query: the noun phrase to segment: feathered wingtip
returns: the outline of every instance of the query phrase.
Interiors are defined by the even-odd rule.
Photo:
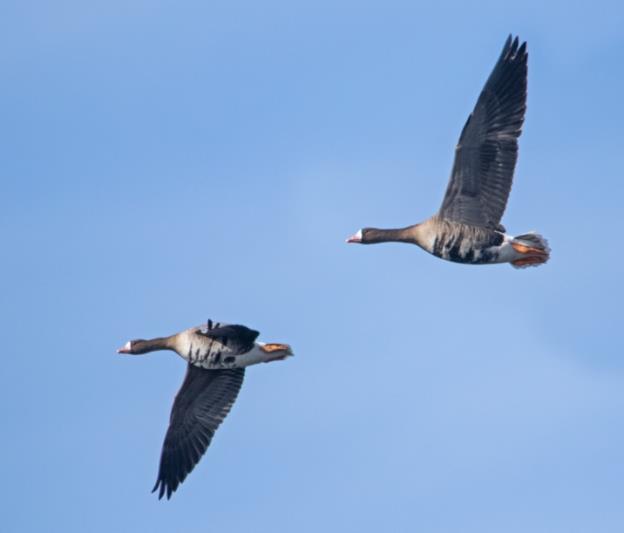
[[[525,41],[521,44],[518,36],[512,37],[514,36],[510,33],[507,38],[503,47],[499,61],[513,61],[517,58],[523,59],[526,57],[528,58],[527,46],[527,42]]]
[[[166,499],[169,500],[171,496],[174,491],[171,486],[167,485],[163,480],[159,478],[156,482],[150,493],[155,493],[159,489],[158,498],[160,501],[166,493]]]

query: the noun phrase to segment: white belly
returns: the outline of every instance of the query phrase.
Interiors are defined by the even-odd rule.
[[[212,370],[216,369],[239,368],[250,366],[256,364],[270,361],[275,355],[262,350],[260,344],[256,343],[250,351],[243,354],[235,355],[227,350],[222,350],[218,356],[216,352],[202,358],[192,359],[187,356],[183,356],[186,360],[199,367]]]

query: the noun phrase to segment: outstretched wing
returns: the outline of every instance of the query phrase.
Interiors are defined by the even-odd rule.
[[[486,83],[471,114],[462,131],[456,150],[454,164],[450,180],[439,214],[443,219],[499,230],[499,223],[505,209],[510,191],[518,152],[518,138],[521,133],[526,108],[527,86],[527,59],[526,42],[519,46],[518,38],[513,39],[509,36],[498,61]]]
[[[218,342],[224,346],[228,347],[233,355],[238,355],[247,352],[253,348],[255,339],[259,336],[259,332],[241,325],[218,325],[214,328],[212,321],[208,321],[207,327],[199,329],[195,332],[199,335],[209,338]]]
[[[159,490],[159,500],[165,493],[168,500],[171,495],[193,469],[207,449],[215,432],[230,410],[236,399],[242,385],[245,372],[244,368],[214,370],[205,370],[189,363],[184,381],[175,399],[172,409],[169,427],[166,434],[162,450],[157,480],[152,492]]]

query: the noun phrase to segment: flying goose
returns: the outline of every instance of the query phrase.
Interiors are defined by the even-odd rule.
[[[288,344],[254,342],[260,333],[241,325],[230,325],[209,321],[205,325],[188,329],[170,336],[148,340],[139,339],[128,341],[117,353],[139,355],[158,350],[172,350],[188,362],[187,371],[184,381],[174,400],[168,429],[164,441],[157,480],[152,492],[159,490],[159,500],[165,495],[168,499],[193,469],[207,449],[216,430],[227,415],[236,399],[242,384],[246,367],[258,363],[282,360],[294,354]]]
[[[526,42],[519,45],[518,36],[513,41],[510,34],[495,66],[478,99],[475,107],[464,126],[455,150],[455,159],[450,179],[442,205],[438,213],[422,223],[399,229],[364,228],[348,239],[349,243],[371,244],[390,241],[415,244],[437,257],[455,262],[469,264],[510,263],[517,268],[541,265],[549,259],[550,250],[546,239],[533,231],[516,237],[509,235],[500,223],[510,192],[518,151],[518,142],[526,109],[528,56]]]

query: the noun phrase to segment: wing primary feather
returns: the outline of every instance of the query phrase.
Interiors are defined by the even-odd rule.
[[[447,189],[439,214],[443,219],[466,224],[496,229],[504,212],[511,188],[518,149],[517,140],[521,133],[526,107],[527,69],[528,52],[526,42],[520,43],[519,38],[509,35],[497,62],[480,94],[474,109],[463,127],[455,154],[455,161]]]
[[[201,369],[189,363],[184,381],[174,401],[170,418],[170,423],[164,440],[157,479],[152,492],[158,491],[159,500],[165,495],[168,500],[194,468],[209,446],[216,430],[229,412],[241,388],[244,378],[245,368],[212,370]]]

